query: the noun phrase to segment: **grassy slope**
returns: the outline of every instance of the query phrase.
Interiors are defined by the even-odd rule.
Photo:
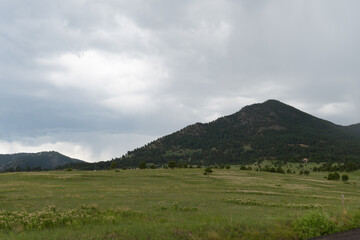
[[[307,212],[306,206],[320,206],[319,210],[336,215],[343,211],[340,199],[341,194],[345,194],[345,206],[348,213],[360,207],[360,193],[357,188],[360,183],[360,172],[350,174],[350,183],[335,182],[324,179],[325,173],[313,173],[309,176],[289,175],[250,171],[228,170],[217,170],[208,178],[203,175],[203,169],[159,169],[155,170],[102,171],[90,172],[66,172],[12,173],[0,174],[0,210],[19,211],[39,211],[50,205],[62,209],[71,209],[86,204],[96,205],[105,209],[125,208],[144,213],[144,218],[117,218],[113,224],[95,224],[66,228],[58,228],[41,231],[28,231],[0,232],[0,239],[88,239],[92,238],[97,239],[230,239],[249,238],[249,234],[255,237],[272,239],[271,233],[264,235],[263,230],[276,225],[279,221],[283,222],[290,221]],[[287,235],[286,231],[279,235]],[[289,232],[289,239],[293,236]],[[277,206],[268,206],[269,203]],[[277,231],[275,226],[272,231]]]

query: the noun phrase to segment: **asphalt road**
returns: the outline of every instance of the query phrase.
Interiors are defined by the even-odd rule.
[[[351,230],[343,232],[330,235],[326,236],[319,237],[310,239],[311,240],[360,240],[360,229],[355,229]]]

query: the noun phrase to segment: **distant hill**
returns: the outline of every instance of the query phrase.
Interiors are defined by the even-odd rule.
[[[0,171],[24,170],[36,170],[49,169],[53,169],[59,166],[71,163],[80,163],[84,161],[76,159],[71,158],[61,154],[57,152],[52,151],[50,152],[29,153],[7,154],[0,154]]]
[[[165,136],[142,147],[129,152],[124,156],[115,159],[118,167],[129,166],[137,166],[142,161],[159,165],[164,164],[172,160],[183,163],[208,165],[224,163],[235,164],[243,164],[268,159],[297,162],[304,158],[318,162],[331,162],[360,161],[360,124],[344,127],[313,116],[276,100],[269,100],[263,103],[250,105],[231,115],[222,117],[210,123],[196,123],[169,135]],[[78,164],[78,166],[90,169],[95,166],[99,168],[108,167],[111,161],[92,164]]]

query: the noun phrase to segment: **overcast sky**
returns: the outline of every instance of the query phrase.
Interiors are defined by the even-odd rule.
[[[34,1],[2,0],[0,4],[0,153],[29,152],[55,150],[67,155],[89,161],[109,160],[159,137],[196,122],[208,122],[220,116],[234,113],[246,105],[272,99],[277,99],[314,115],[342,125],[360,123],[360,1],[306,0],[256,0],[184,0],[180,1],[158,0],[91,0]]]

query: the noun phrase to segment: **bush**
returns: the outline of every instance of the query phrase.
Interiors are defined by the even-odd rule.
[[[304,173],[307,177],[310,173],[308,170],[305,170]]]
[[[168,162],[168,167],[172,169],[176,167],[177,167],[177,163],[175,161],[172,161]]]
[[[286,174],[291,174],[293,172],[289,169],[288,168],[286,172],[288,173]]]
[[[331,222],[325,214],[318,212],[310,212],[294,222],[293,225],[294,229],[297,233],[301,240],[302,239],[308,239],[324,235],[331,233],[334,229],[334,223]]]
[[[114,170],[116,168],[117,164],[114,160],[111,164],[110,169],[110,170]]]
[[[67,168],[66,171],[72,171],[72,168]]]
[[[285,173],[285,172],[281,167],[280,165],[278,168],[277,166],[276,172],[279,173]]]
[[[211,168],[209,167],[207,167],[204,172],[205,173],[203,174],[208,176],[213,172]]]
[[[139,168],[141,169],[145,169],[146,168],[146,164],[143,160],[141,163],[140,161]]]
[[[336,180],[336,181],[340,180],[340,175],[336,172],[332,173],[329,173],[327,179],[330,180]]]
[[[348,182],[349,178],[349,176],[345,174],[343,176],[342,174],[342,178],[341,176],[343,182]]]
[[[231,168],[230,165],[226,165],[226,169],[230,169]]]

